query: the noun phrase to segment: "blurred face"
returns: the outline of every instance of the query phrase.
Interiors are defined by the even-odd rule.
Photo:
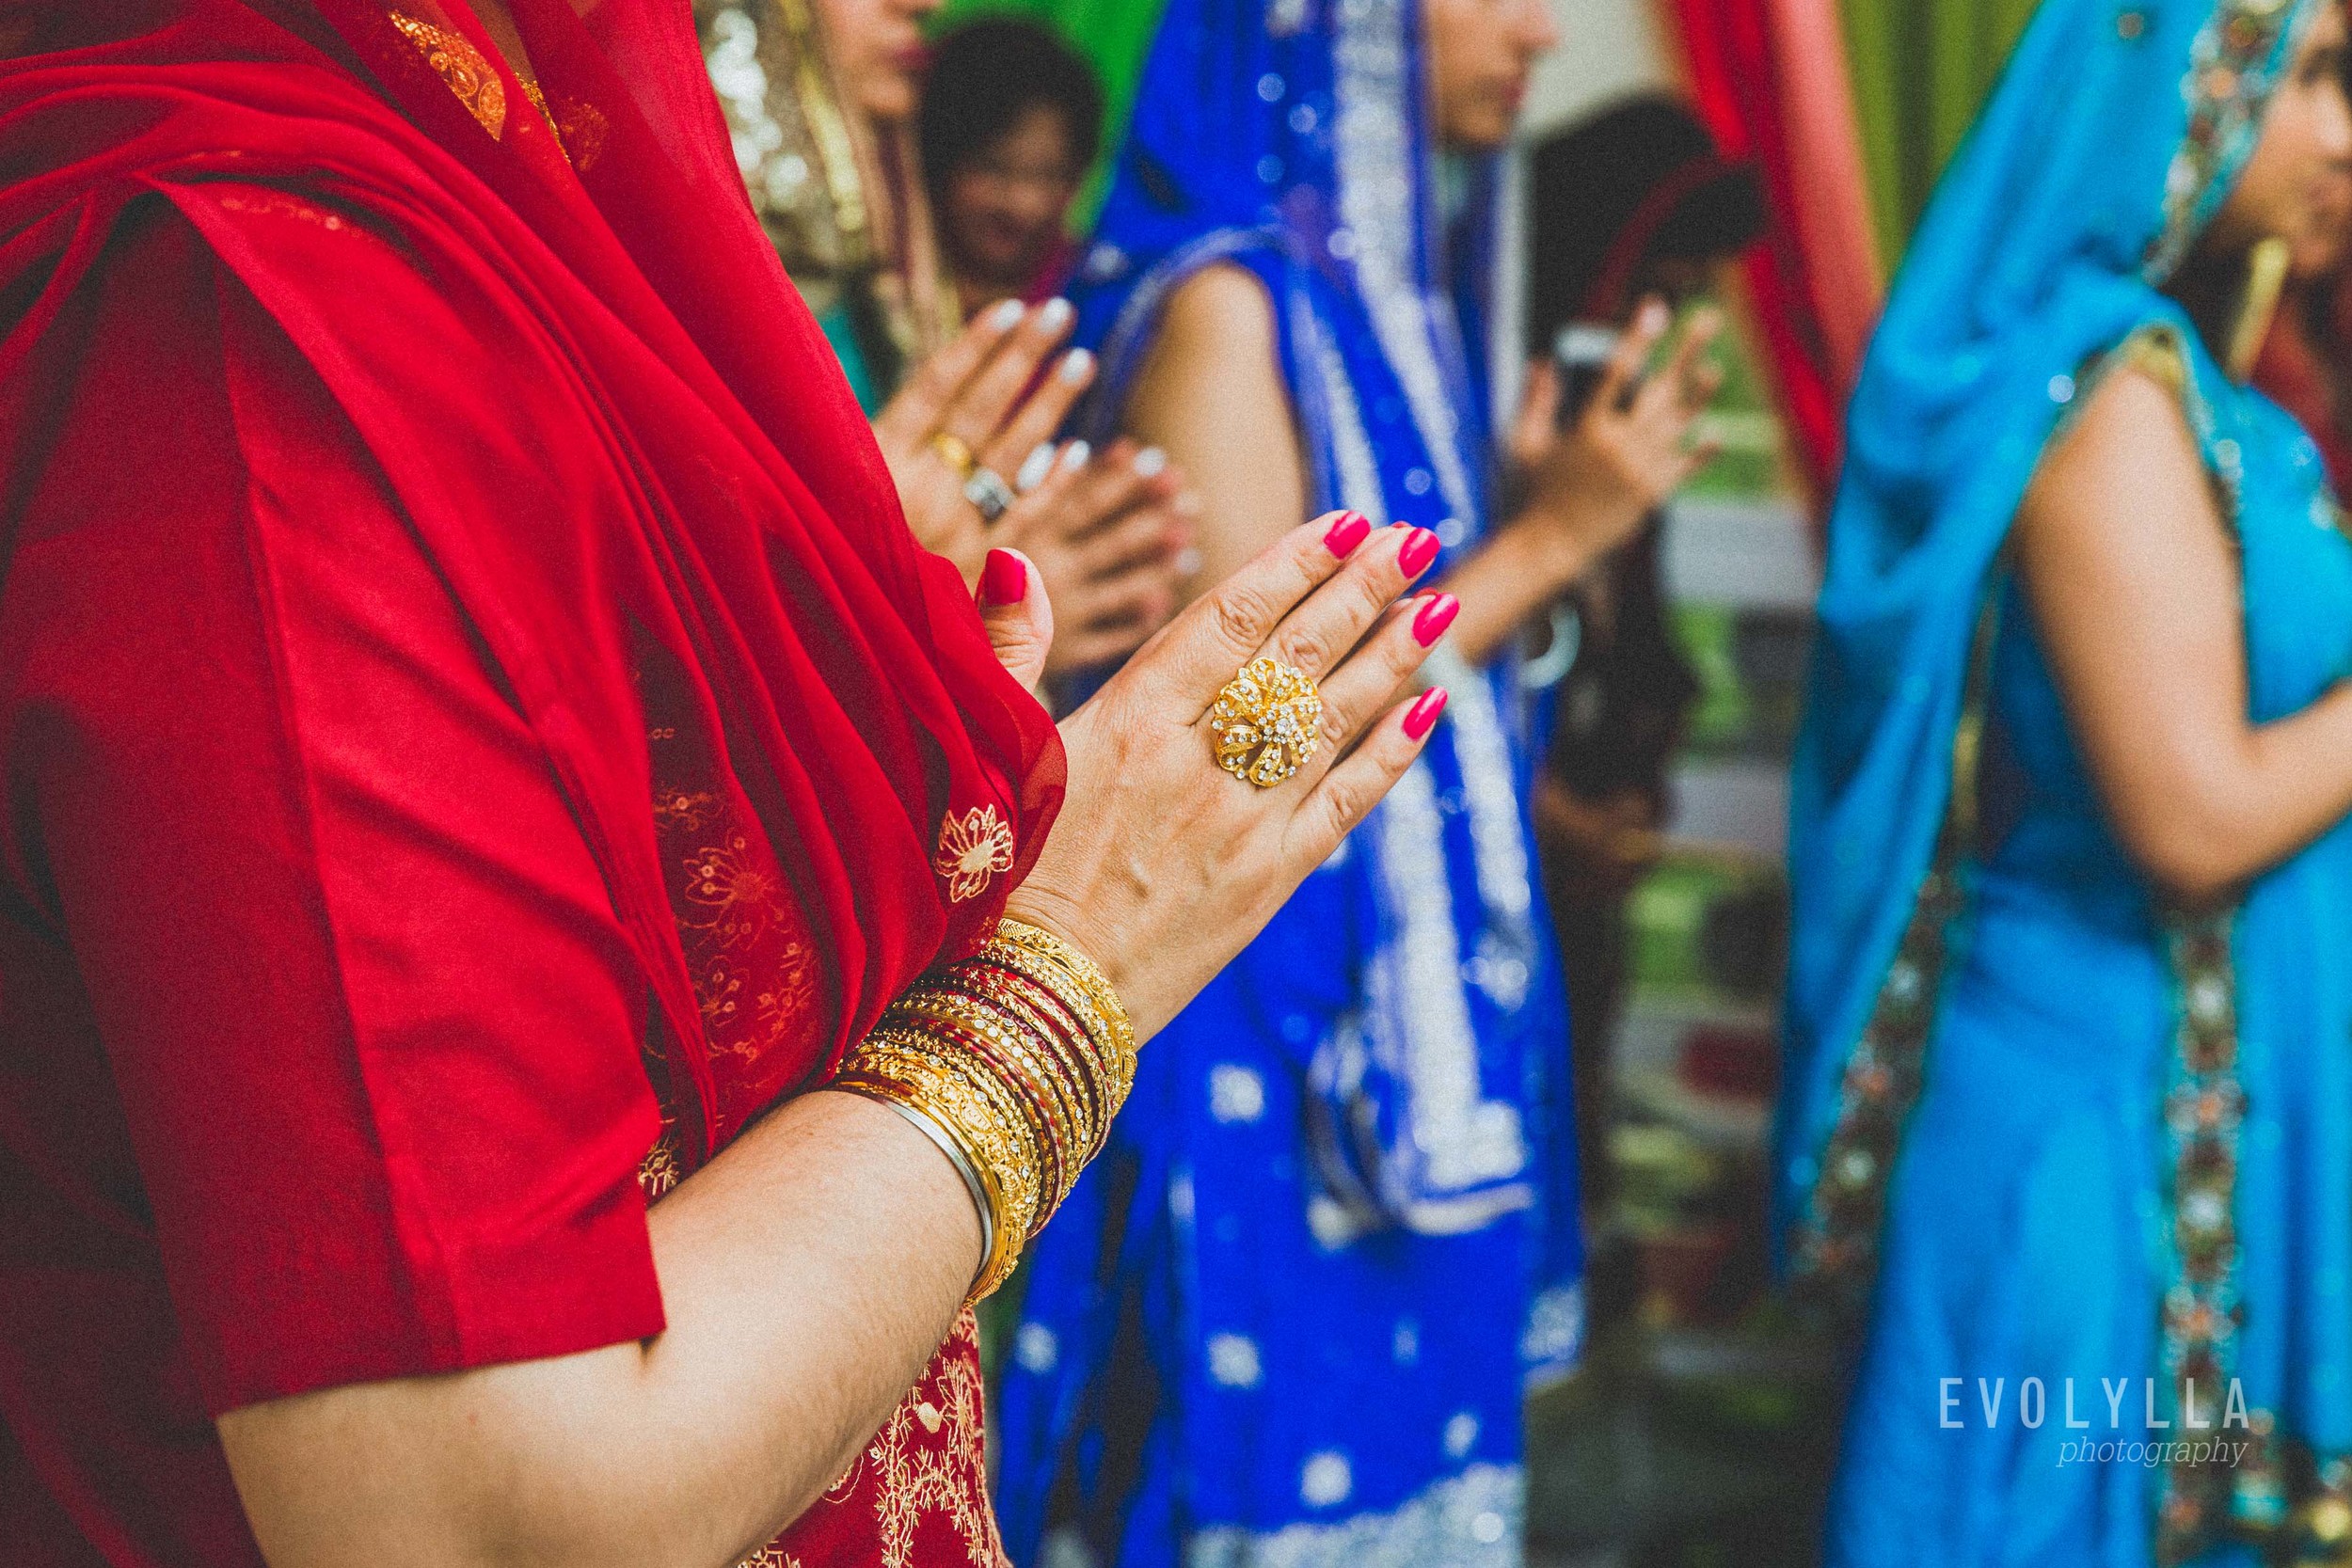
[[[1423,0],[1436,125],[1439,142],[1453,150],[1477,151],[1502,147],[1512,135],[1534,62],[1560,40],[1547,0]]]
[[[2344,261],[2352,236],[2352,105],[2346,99],[2347,39],[2343,7],[2330,4],[2307,25],[2299,53],[2274,91],[2255,148],[2199,248],[2211,256],[2238,257],[2262,239],[2275,235],[2289,243],[2292,277],[2304,280],[2328,274]]]
[[[937,8],[942,0],[817,0],[817,8],[830,42],[845,95],[876,122],[893,123],[908,119],[916,111],[927,54],[921,33],[921,21]]]
[[[1031,104],[1002,137],[956,167],[946,182],[940,226],[961,273],[998,288],[1016,292],[1032,278],[1062,233],[1064,222],[1082,176],[1062,114],[1048,104]]]

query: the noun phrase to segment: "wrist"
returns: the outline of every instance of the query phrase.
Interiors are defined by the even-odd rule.
[[[1525,574],[1525,579],[1541,586],[1537,597],[1548,600],[1566,591],[1585,574],[1598,554],[1587,544],[1590,518],[1577,516],[1578,508],[1536,500],[1524,507],[1496,537],[1495,547],[1503,551],[1514,572]]]

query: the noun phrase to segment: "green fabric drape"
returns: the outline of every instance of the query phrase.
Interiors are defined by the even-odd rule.
[[[933,26],[935,32],[983,15],[1011,13],[1026,16],[1055,28],[1094,65],[1105,91],[1106,110],[1103,153],[1073,214],[1073,222],[1083,231],[1090,223],[1104,188],[1111,158],[1124,134],[1137,80],[1162,11],[1164,0],[947,0]]]
[[[2036,0],[1841,0],[1856,113],[1882,253],[1891,265],[1899,258],[1938,176],[1962,140],[2036,6]]]

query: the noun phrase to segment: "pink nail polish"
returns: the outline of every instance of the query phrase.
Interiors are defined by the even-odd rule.
[[[996,608],[1020,602],[1025,595],[1027,568],[1021,557],[1004,549],[992,549],[987,556],[977,588],[977,600],[982,609]]]
[[[1439,594],[1424,605],[1416,615],[1413,625],[1413,635],[1422,647],[1432,646],[1453,624],[1460,608],[1459,599],[1449,594]]]
[[[1409,739],[1419,741],[1428,734],[1446,706],[1449,695],[1445,688],[1432,688],[1426,691],[1408,708],[1402,721],[1404,732]]]
[[[1398,559],[1400,566],[1409,578],[1417,577],[1428,568],[1438,553],[1440,543],[1436,534],[1427,529],[1414,528],[1401,547]]]
[[[1370,522],[1359,513],[1351,511],[1342,514],[1327,529],[1325,537],[1326,546],[1335,557],[1344,559],[1360,544],[1370,531]]]

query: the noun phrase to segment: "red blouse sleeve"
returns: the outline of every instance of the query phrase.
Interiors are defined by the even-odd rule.
[[[663,1320],[635,1170],[660,1128],[639,1043],[646,1004],[595,863],[551,772],[367,453],[305,361],[185,225],[154,202],[80,293],[88,326],[40,471],[24,478],[0,667],[0,751],[10,790],[0,835],[11,891],[68,946],[87,990],[130,1132],[188,1362],[213,1412],[321,1386],[563,1354],[659,1333]]]

